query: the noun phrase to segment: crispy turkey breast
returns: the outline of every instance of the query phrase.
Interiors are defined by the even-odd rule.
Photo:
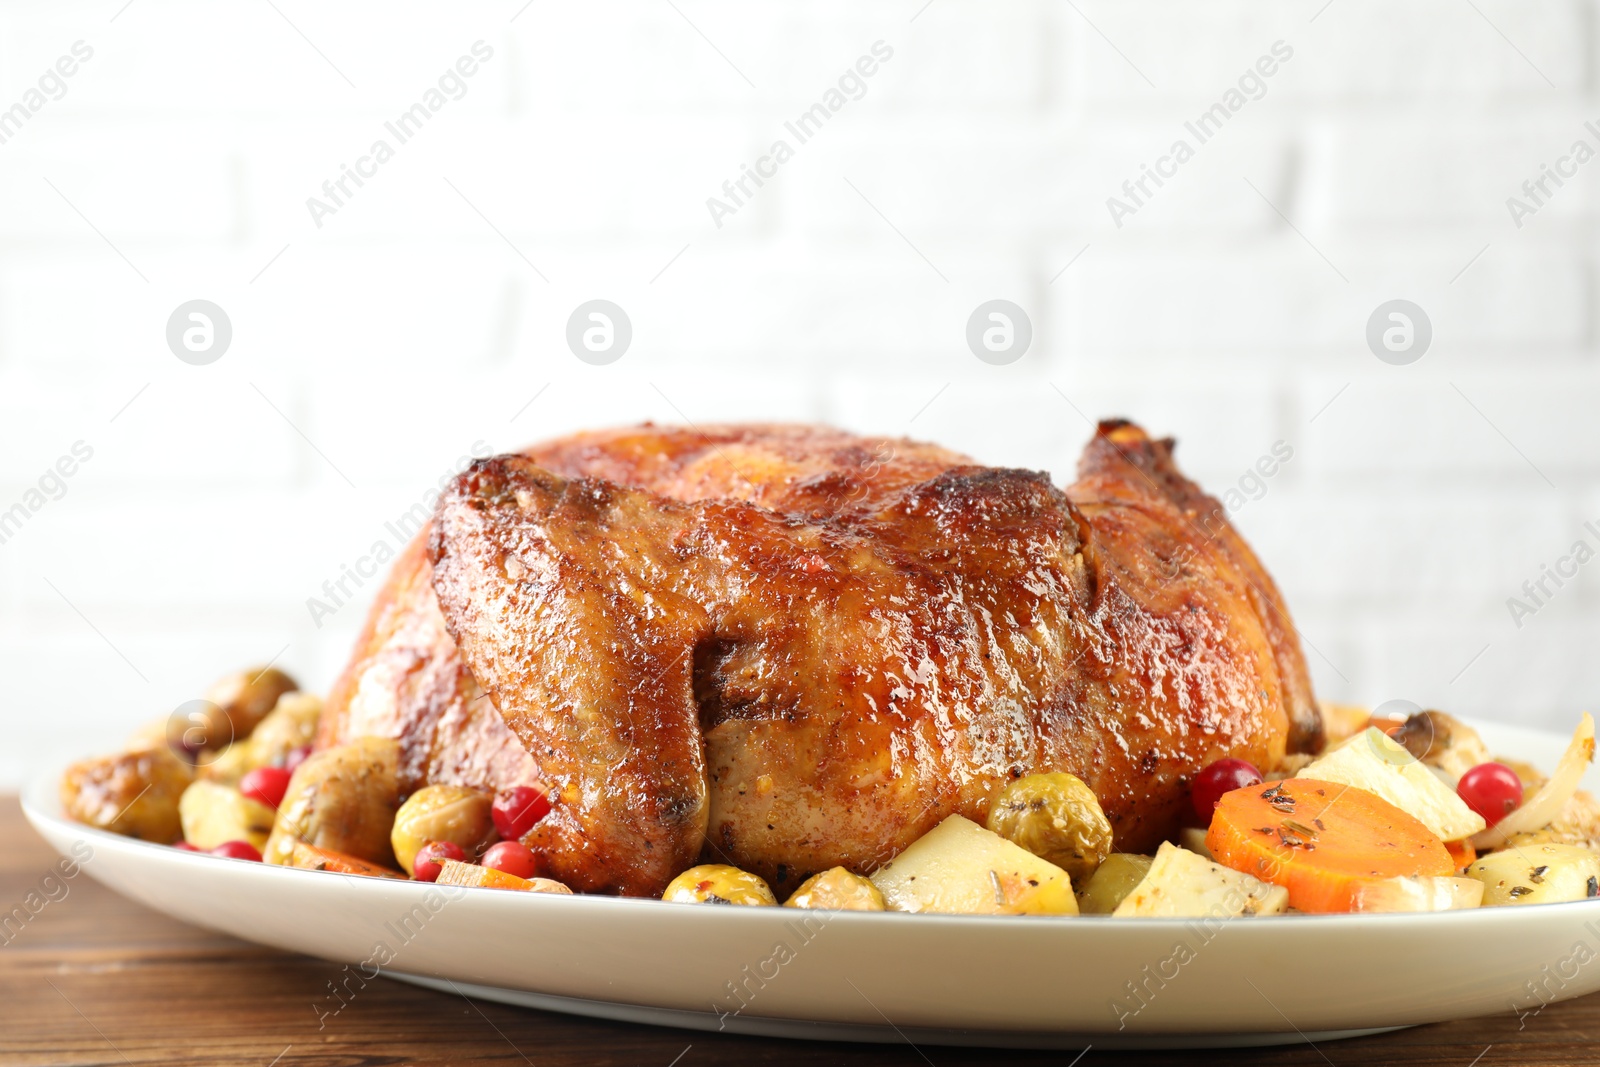
[[[432,782],[495,788],[538,781],[538,767],[463,664],[437,605],[425,529],[398,557],[372,608],[348,665],[331,690],[319,732],[319,748],[366,736],[388,737],[401,742],[403,785],[408,791]],[[646,425],[577,434],[530,448],[522,453],[549,471],[568,477],[603,479],[680,500],[736,499],[786,513],[821,516],[861,506],[971,460],[937,446],[902,440],[862,437],[816,426],[759,425],[667,428]]]
[[[649,895],[703,855],[762,873],[781,895],[811,872],[835,865],[872,869],[954,811],[981,820],[996,784],[1032,771],[1067,770],[1082,776],[1100,797],[1122,849],[1147,850],[1179,825],[1193,774],[1225,754],[1271,766],[1287,751],[1320,747],[1320,725],[1293,627],[1270,580],[1216,503],[1176,472],[1170,446],[1123,422],[1103,423],[1082,460],[1079,482],[1063,493],[1043,473],[983,467],[938,448],[806,428],[639,429],[578,437],[474,464],[441,500],[424,559],[407,557],[416,615],[427,563],[436,599],[415,673],[442,672],[441,656],[483,693],[550,790],[554,810],[525,840],[573,888]],[[468,696],[459,685],[429,725],[397,695],[387,720],[428,756],[414,766],[469,768],[495,782],[489,761],[446,757],[460,732],[439,741],[437,728]],[[380,667],[411,639],[392,619],[369,628],[348,691],[390,690]],[[358,730],[361,707],[338,691],[324,736]],[[474,744],[493,745],[487,717]]]

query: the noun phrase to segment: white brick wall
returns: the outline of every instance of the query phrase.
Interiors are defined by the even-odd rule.
[[[191,698],[221,670],[274,657],[319,687],[338,670],[365,605],[313,626],[304,604],[478,440],[498,449],[577,428],[633,420],[813,419],[940,440],[987,460],[1070,473],[1092,418],[1123,413],[1180,438],[1185,467],[1221,492],[1281,439],[1295,456],[1236,517],[1289,594],[1323,696],[1376,703],[1397,696],[1477,715],[1562,725],[1596,696],[1600,573],[1584,571],[1519,629],[1504,604],[1600,517],[1594,235],[1600,162],[1587,166],[1519,229],[1504,204],[1600,117],[1597,0],[1376,2],[971,0],[741,4],[712,0],[382,5],[264,5],[15,1],[0,8],[0,111],[82,39],[95,54],[0,150],[0,511],[81,439],[95,454],[0,552],[0,669],[6,682],[0,788]],[[495,51],[454,99],[318,229],[304,206],[479,39]],[[719,229],[704,205],[880,40],[895,50],[854,98]],[[1119,228],[1105,204],[1280,40],[1295,50],[1249,102]],[[1036,335],[1026,359],[1002,368],[977,362],[962,336],[972,308],[997,296],[1027,307]],[[573,359],[561,337],[572,308],[598,296],[628,309],[636,339],[622,361],[600,368]],[[177,304],[200,296],[223,305],[235,326],[231,350],[210,367],[183,365],[165,347],[164,324]],[[1363,341],[1368,314],[1397,296],[1420,302],[1434,321],[1433,349],[1410,367],[1379,363]]]

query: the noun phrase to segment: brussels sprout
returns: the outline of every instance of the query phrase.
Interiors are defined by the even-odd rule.
[[[347,854],[385,867],[394,865],[390,837],[398,805],[399,745],[393,740],[367,737],[313,754],[293,772],[263,856],[267,863],[288,865],[297,841]]]
[[[282,766],[290,751],[314,743],[323,705],[322,699],[314,694],[302,692],[288,692],[279,697],[273,709],[256,727],[249,739],[254,766]]]
[[[223,744],[249,737],[256,727],[274,708],[283,694],[298,690],[299,686],[290,676],[274,667],[245,669],[226,676],[213,685],[204,698],[218,707],[227,717],[231,730],[208,736],[219,736]]]
[[[1065,772],[1028,775],[1004,785],[991,802],[986,828],[1070,873],[1075,885],[1082,885],[1112,850],[1113,835],[1111,827],[1091,789],[1080,779]]]
[[[1079,890],[1078,903],[1083,914],[1111,914],[1147,875],[1153,862],[1153,857],[1122,853],[1115,853],[1108,856]]]
[[[408,874],[414,874],[413,861],[419,849],[431,842],[449,842],[460,846],[467,855],[473,856],[496,835],[491,815],[492,795],[487,792],[460,786],[437,784],[423,787],[407,799],[396,814],[391,834],[391,841],[396,859]]]
[[[868,911],[883,911],[888,909],[883,894],[871,881],[842,867],[836,867],[811,877],[801,884],[785,903],[786,907],[817,909]]]
[[[711,864],[693,867],[683,872],[670,883],[663,895],[662,900],[674,902],[749,905],[777,905],[776,899],[765,881],[758,876],[731,866]]]

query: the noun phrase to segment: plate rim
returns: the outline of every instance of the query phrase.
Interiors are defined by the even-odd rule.
[[[287,868],[268,873],[244,860],[201,868],[186,865],[218,859],[99,830],[66,818],[59,798],[60,765],[41,768],[19,798],[26,818],[56,850],[83,863],[96,881],[174,918],[262,944],[348,964],[357,956],[339,939],[321,943],[278,933],[252,937],[254,916],[283,918],[278,899],[328,900],[309,880],[324,872]],[[737,1010],[726,1029],[767,1036],[824,1040],[898,1040],[915,1030],[912,1041],[992,1047],[1079,1048],[1092,1037],[1097,1047],[1224,1047],[1298,1041],[1300,1032],[1276,1027],[1273,1018],[1229,1012],[1225,1024],[1205,1007],[1125,1033],[1100,1027],[1079,1009],[1062,1018],[1036,1005],[1019,1014],[982,1006],[946,1015],[936,999],[923,1006],[899,996],[898,1029],[869,1030],[876,1023],[827,1000],[808,1000],[804,982],[799,1001],[774,1002],[763,1017]],[[1112,916],[919,915],[830,911],[812,913],[890,957],[922,954],[921,942],[962,944],[981,955],[988,943],[1021,951],[1039,966],[1040,953],[1090,953],[1111,963],[1151,951],[1156,941],[1195,934],[1196,917],[1116,919]],[[1398,937],[1426,955],[1428,946],[1494,939],[1545,946],[1583,930],[1600,939],[1595,910],[1570,907],[1560,913],[1542,905],[1432,913],[1272,916],[1273,921],[1219,924],[1202,943],[1220,938],[1235,963],[1350,938],[1370,944]],[[757,940],[805,914],[772,908],[701,908],[649,899],[483,891],[469,896],[468,925],[526,920],[549,929],[581,927],[595,932],[571,950],[608,938],[607,925],[660,945],[700,945],[726,956],[728,945]],[[478,987],[488,999],[581,1015],[689,1029],[716,1029],[725,1017],[712,994],[713,1015],[643,977],[617,988],[590,975],[574,983],[516,969],[463,970],[426,955],[409,966],[384,968],[397,974]],[[1315,1015],[1314,1041],[1494,1013],[1483,993],[1457,990],[1444,999],[1413,982],[1394,1010],[1366,1011],[1359,981],[1346,972],[1340,980],[1350,992],[1349,1006]],[[339,874],[358,896],[332,891],[360,915],[414,909],[444,888],[455,901],[468,896],[470,888]],[[1507,724],[1489,724],[1491,749],[1531,757],[1542,765],[1567,743],[1566,735]],[[192,894],[162,886],[184,880],[187,871],[215,893],[243,893],[249,902],[214,921],[195,909]],[[108,870],[139,876],[124,888],[91,863],[105,849]],[[1514,971],[1496,967],[1493,996],[1499,997]],[[1560,1000],[1596,987],[1587,981]]]

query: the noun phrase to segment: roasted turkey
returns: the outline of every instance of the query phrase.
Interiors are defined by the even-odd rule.
[[[1118,849],[1146,852],[1181,825],[1193,774],[1215,759],[1234,755],[1264,766],[1321,747],[1321,727],[1295,631],[1274,584],[1216,503],[1176,471],[1170,441],[1153,440],[1128,422],[1104,422],[1084,453],[1077,482],[1063,492],[1042,472],[986,467],[935,446],[806,427],[640,428],[583,435],[474,463],[440,500],[431,528],[399,560],[322,722],[322,744],[371,733],[400,738],[410,780],[495,785],[539,779],[554,809],[525,839],[556,877],[581,890],[652,895],[696,860],[727,862],[764,875],[781,897],[810,873],[837,865],[870,871],[953,812],[982,821],[995,785],[1033,771],[1068,770],[1091,784],[1114,828]]]

